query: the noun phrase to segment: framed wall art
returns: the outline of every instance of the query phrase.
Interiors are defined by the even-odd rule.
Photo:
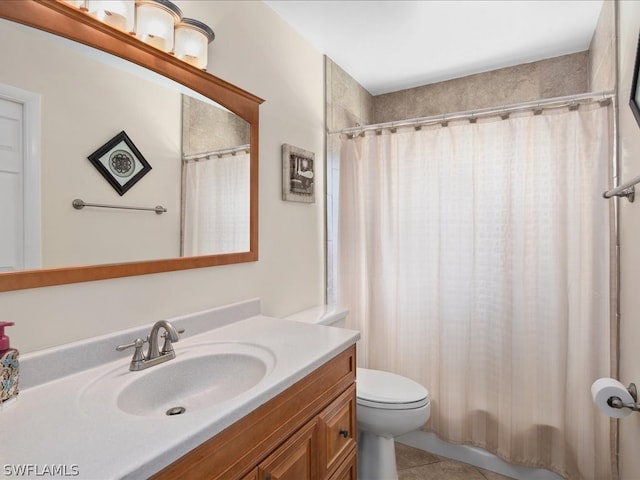
[[[636,49],[636,54],[632,80],[630,97],[629,104],[637,123],[640,127],[640,91],[638,83],[639,76],[640,62],[640,35]]]
[[[315,157],[314,153],[288,144],[282,144],[283,193],[283,200],[296,202],[315,203]]]
[[[121,196],[125,193],[145,175],[149,172],[152,168],[131,140],[123,130],[88,157],[91,162],[100,173],[119,194]]]

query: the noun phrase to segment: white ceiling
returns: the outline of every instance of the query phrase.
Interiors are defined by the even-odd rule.
[[[377,95],[505,67],[588,50],[604,0],[499,0],[495,1],[477,0],[373,0],[265,0],[267,4],[321,52],[333,60],[371,93]]]

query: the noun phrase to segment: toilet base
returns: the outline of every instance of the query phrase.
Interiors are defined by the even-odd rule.
[[[392,437],[379,436],[368,432],[359,431],[358,436],[358,480],[398,480],[395,453],[395,443]]]

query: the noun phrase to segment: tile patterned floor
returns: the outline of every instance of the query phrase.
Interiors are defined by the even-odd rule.
[[[399,476],[399,480],[512,480],[511,478],[467,464],[442,457],[408,446],[396,442],[396,459]]]

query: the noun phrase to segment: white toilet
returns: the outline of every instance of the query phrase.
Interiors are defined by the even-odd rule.
[[[357,368],[356,382],[358,438],[358,479],[363,480],[398,480],[395,456],[395,447],[394,438],[422,427],[430,417],[430,399],[426,388],[410,379],[393,373],[362,368]],[[291,320],[341,327],[345,327],[348,310],[329,306],[322,306],[300,312],[287,318]]]

